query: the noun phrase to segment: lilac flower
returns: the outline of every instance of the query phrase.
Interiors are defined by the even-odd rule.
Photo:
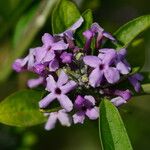
[[[86,39],[85,49],[89,49],[90,47],[90,45],[92,41],[93,37],[96,37],[96,48],[98,49],[100,46],[101,42],[103,38],[104,37],[105,37],[113,41],[115,40],[109,33],[105,32],[103,28],[98,25],[97,23],[93,23],[90,29],[85,31],[84,33],[83,31],[83,34]]]
[[[53,76],[49,75],[50,76],[46,79],[47,81],[47,83],[46,90],[52,93],[49,94],[39,102],[39,106],[40,108],[44,108],[48,106],[53,100],[57,99],[63,108],[67,111],[71,111],[73,107],[73,105],[71,101],[66,94],[72,90],[77,86],[76,82],[72,81],[73,80],[69,81],[68,80],[68,76],[62,71],[60,74],[57,83],[54,79]]]
[[[95,106],[95,100],[92,96],[88,95],[89,96],[84,96],[84,99],[82,96],[78,95],[75,101],[75,102],[74,106],[77,111],[73,116],[73,118],[75,125],[76,123],[80,123],[84,124],[83,123],[86,115],[89,119],[93,120],[97,119],[99,116],[99,111],[98,107]]]
[[[68,42],[69,46],[68,45],[69,49],[70,49],[74,50],[76,47],[74,41],[73,33],[74,34],[76,30],[77,29],[82,25],[83,21],[84,21],[82,17],[80,17],[72,26],[65,31],[61,33],[55,35],[55,37],[65,40],[67,44]]]
[[[136,92],[140,92],[141,86],[141,85],[139,81],[142,81],[143,80],[143,76],[141,74],[137,73],[132,76],[128,78],[130,82],[133,86]]]
[[[43,46],[41,47],[36,48],[35,54],[37,63],[43,63],[52,61],[55,57],[55,51],[59,51],[66,50],[68,48],[68,44],[66,44],[63,40],[57,41],[55,41],[55,38],[51,35],[47,33],[45,33],[42,38]]]
[[[72,60],[73,54],[65,52],[63,52],[60,57],[63,63],[67,63],[68,64],[72,62]]]
[[[131,68],[127,61],[125,60],[126,52],[127,54],[126,49],[122,49],[118,51],[115,50],[110,48],[111,49],[107,48],[103,48],[105,49],[101,49],[99,50],[100,54],[97,56],[102,59],[106,56],[107,59],[108,54],[110,57],[110,53],[116,53],[116,58],[114,60],[115,65],[117,69],[118,69],[121,74],[128,74],[130,72]]]
[[[120,79],[120,75],[118,70],[114,67],[111,67],[112,60],[116,57],[116,53],[112,51],[113,52],[109,51],[111,52],[109,53],[102,59],[96,56],[85,56],[83,59],[84,63],[89,66],[94,68],[94,69],[91,73],[89,77],[89,82],[91,86],[96,87],[100,85],[103,79],[104,76],[107,79],[108,83],[112,83],[111,84],[115,83]]]
[[[71,124],[71,118],[70,117],[64,109],[60,110],[58,112],[46,113],[45,112],[45,116],[48,116],[48,120],[45,126],[46,131],[47,130],[50,130],[54,128],[57,121],[58,119],[59,121],[61,124],[61,125],[69,127]]]
[[[122,49],[118,51],[117,54],[117,59],[115,65],[116,63],[116,67],[120,72],[122,74],[128,74],[131,70],[131,68],[127,61],[125,60],[126,52],[127,54],[126,49]]]
[[[35,53],[35,49],[30,49],[29,54],[23,59],[16,59],[12,66],[15,71],[20,72],[25,70],[29,70],[32,71],[35,61],[34,57]]]
[[[117,96],[118,96],[118,97],[111,99],[111,101],[115,106],[119,106],[125,103],[130,99],[132,95],[130,91],[128,90],[123,91],[119,90],[116,90],[112,93]]]

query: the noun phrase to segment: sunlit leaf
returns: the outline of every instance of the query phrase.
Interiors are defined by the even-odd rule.
[[[75,4],[70,1],[66,0],[61,0],[57,5],[54,10],[53,12],[52,19],[52,27],[53,33],[60,33],[64,31],[76,22],[80,17],[80,13]]]
[[[30,90],[21,90],[23,91],[19,91],[9,96],[4,100],[0,103],[0,122],[8,125],[15,126],[24,127],[36,125],[45,122],[45,118],[46,119],[40,111],[39,112],[38,102],[41,98],[42,96],[42,92]]]
[[[150,15],[144,15],[146,16],[142,16],[131,21],[124,25],[119,29],[116,31],[114,35],[115,35],[115,36],[119,42],[120,43],[116,46],[119,48],[122,47],[126,47],[131,43],[134,38],[135,38],[141,33],[145,30],[149,28],[150,26]]]
[[[132,150],[132,147],[125,128],[122,120],[117,109],[109,100],[105,99],[101,101],[100,108],[100,112],[99,127],[99,131],[101,136],[101,140],[102,146],[104,150]]]

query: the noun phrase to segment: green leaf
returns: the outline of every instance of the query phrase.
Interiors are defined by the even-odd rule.
[[[99,133],[100,131],[102,145],[104,150],[132,150],[132,147],[125,128],[122,120],[117,109],[109,100],[105,99],[101,101],[100,107],[100,111],[99,128]]]
[[[130,45],[128,49],[127,58],[128,62],[133,66],[131,67],[139,67],[140,70],[144,65],[145,63],[145,49],[146,51],[144,40],[142,39],[136,39],[138,40],[134,40],[131,45]],[[135,56],[136,53],[136,59],[133,59]]]
[[[42,96],[42,92],[30,90],[21,90],[23,91],[19,91],[11,95],[4,100],[0,103],[0,122],[8,125],[22,127],[26,127],[35,125],[40,124],[44,122],[46,118],[43,115],[39,110],[38,103]]]
[[[77,30],[75,34],[76,39],[75,37],[77,44],[81,47],[83,47],[85,42],[85,38],[83,36],[83,32],[91,27],[92,22],[93,24],[93,20],[92,11],[89,9],[87,9],[82,15],[82,16],[84,20],[84,21],[80,28],[78,29]]]
[[[54,10],[53,12],[52,19],[52,27],[53,33],[60,33],[64,31],[76,22],[80,17],[80,13],[77,8],[75,4],[67,0],[61,0],[57,5]]]
[[[118,41],[119,39],[120,44],[117,45],[117,48],[126,47],[130,44],[132,40],[145,30],[149,28],[150,26],[150,15],[144,15],[146,16],[142,16],[135,19],[122,26],[120,29],[115,32],[115,34],[114,34],[117,39]]]

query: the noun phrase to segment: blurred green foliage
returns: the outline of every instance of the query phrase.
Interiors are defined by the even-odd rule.
[[[45,4],[53,0],[24,0],[26,1],[18,0],[1,0],[0,3],[0,100],[1,100],[10,94],[25,87],[25,84],[30,74],[17,74],[11,71],[11,64],[14,58],[19,57],[25,53],[26,53],[29,47],[34,47],[40,44],[39,40],[44,32],[51,32],[51,14],[53,3],[47,8]],[[97,122],[92,122],[88,121],[84,126],[79,125],[68,128],[61,127],[59,126],[55,129],[49,132],[44,131],[43,125],[30,128],[17,128],[0,125],[0,150],[41,150],[45,149],[64,150],[99,150],[100,148],[98,133],[98,126]],[[149,13],[149,0],[118,0],[114,1],[108,0],[74,0],[78,5],[82,13],[88,8],[92,8],[94,20],[98,22],[108,31],[113,33],[115,31],[122,25],[132,19]],[[149,149],[150,147],[149,140],[150,142],[150,118],[149,120],[150,112],[150,98],[147,94],[142,96],[134,98],[127,104],[119,109],[121,113],[134,149],[138,150]],[[146,51],[146,60],[145,65],[142,71],[146,76],[144,83],[150,82],[150,43],[150,32],[149,30],[138,37],[129,48],[134,48],[141,52]],[[33,19],[37,19],[42,12],[46,17],[44,21],[40,17],[38,23],[43,21],[38,28],[34,28],[37,22]],[[136,61],[138,55],[134,55],[133,62]],[[145,91],[149,92],[149,86],[144,86],[148,89]],[[20,30],[20,26],[24,25],[24,28]],[[14,56],[13,52],[17,53],[17,56]],[[142,41],[137,41],[142,38]]]

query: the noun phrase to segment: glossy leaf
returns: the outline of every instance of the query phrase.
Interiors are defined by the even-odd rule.
[[[125,128],[122,120],[117,109],[109,100],[105,99],[101,101],[100,108],[100,113],[99,126],[99,130],[101,137],[102,146],[104,150],[132,150],[132,147]]]
[[[40,111],[39,112],[38,102],[41,98],[42,96],[42,92],[30,90],[21,90],[23,91],[19,91],[11,95],[4,100],[0,103],[0,122],[5,124],[13,126],[24,127],[36,125],[45,122],[45,118],[46,119]]]
[[[90,28],[91,24],[93,23],[93,19],[92,12],[90,9],[87,9],[82,15],[82,16],[84,20],[83,24],[81,26],[76,32],[75,37],[76,35],[76,40],[77,44],[81,47],[83,47],[85,42],[85,38],[83,36],[83,32]]]
[[[75,4],[70,1],[66,0],[61,0],[57,5],[54,10],[53,12],[52,19],[52,27],[53,33],[60,33],[64,31],[76,22],[80,17],[80,13]]]
[[[118,41],[119,39],[119,44],[117,44],[118,49],[119,48],[123,47],[127,47],[131,42],[134,38],[135,38],[141,33],[145,30],[149,28],[150,26],[150,15],[144,15],[146,16],[142,16],[135,19],[122,26],[120,29],[115,32],[115,34],[114,34],[117,39]]]

